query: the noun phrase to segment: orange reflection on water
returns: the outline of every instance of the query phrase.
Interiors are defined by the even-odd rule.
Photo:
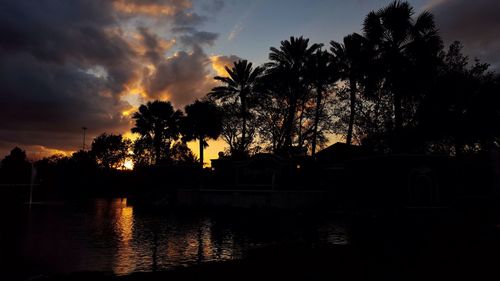
[[[127,200],[126,199],[117,199],[112,202],[112,205],[116,205],[115,212],[116,217],[115,222],[114,229],[118,238],[118,244],[116,256],[113,266],[113,271],[117,274],[125,274],[133,272],[135,268],[135,254],[131,243],[133,238],[134,219],[133,212],[133,207],[127,205]]]
[[[153,271],[170,267],[190,265],[195,263],[233,259],[239,255],[240,250],[231,233],[227,233],[221,236],[214,235],[212,222],[209,218],[187,223],[169,220],[168,216],[159,218],[134,214],[133,206],[127,206],[127,199],[104,199],[96,201],[96,215],[93,222],[102,235],[111,235],[111,237],[103,236],[101,238],[112,252],[106,253],[112,256],[110,267],[116,275],[124,275],[139,271]]]

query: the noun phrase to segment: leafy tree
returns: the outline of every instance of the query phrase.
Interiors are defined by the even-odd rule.
[[[123,138],[122,135],[116,135],[103,133],[94,139],[92,143],[91,153],[96,157],[97,163],[101,168],[110,169],[115,169],[122,168],[129,154],[129,150],[131,146],[131,141]]]
[[[241,60],[234,62],[232,69],[226,66],[225,69],[228,75],[227,77],[216,76],[215,79],[219,81],[224,85],[217,87],[215,87],[209,95],[212,98],[223,103],[227,103],[230,100],[239,100],[240,110],[239,115],[242,121],[241,140],[239,149],[240,153],[246,153],[249,146],[247,135],[247,124],[249,116],[249,108],[253,107],[256,90],[259,84],[259,80],[263,73],[263,68],[259,67],[253,68],[252,63],[245,60]]]
[[[257,131],[258,120],[254,119],[254,114],[251,114],[246,124],[247,132],[244,143],[241,135],[242,129],[242,123],[239,117],[239,106],[234,103],[225,103],[220,106],[222,124],[222,128],[220,137],[229,145],[229,154],[236,159],[244,159],[253,148]]]
[[[8,169],[12,169],[23,168],[30,164],[27,158],[25,151],[18,147],[16,147],[11,150],[9,155],[5,156],[5,158],[1,161],[2,165],[2,168]]]
[[[500,111],[498,107],[500,102],[498,77],[488,70],[488,65],[477,61],[471,62],[468,57],[462,54],[462,45],[458,42],[451,44],[447,52],[443,52],[441,56],[443,62],[440,68],[440,72],[432,94],[427,97],[419,108],[419,127],[425,140],[432,144],[431,150],[437,150],[451,154],[461,154],[465,152],[472,152],[482,149],[488,149],[498,144],[494,143],[500,134],[500,130],[495,126],[489,125],[500,122]]]
[[[185,107],[186,116],[184,119],[182,131],[183,131],[184,139],[186,141],[197,139],[199,140],[199,147],[200,163],[203,168],[204,161],[204,148],[208,146],[207,139],[216,139],[220,136],[222,129],[222,115],[218,107],[214,104],[208,101],[201,101],[197,100],[192,104]]]
[[[171,152],[173,162],[178,165],[195,165],[199,161],[192,151],[186,144],[185,142],[179,141],[172,145]]]
[[[132,128],[132,132],[140,135],[140,145],[135,147],[135,152],[139,153],[143,153],[137,149],[145,149],[147,148],[153,151],[154,161],[157,165],[162,161],[169,160],[171,143],[179,139],[180,131],[180,124],[183,113],[180,111],[174,109],[170,102],[160,101],[156,101],[152,102],[149,102],[145,105],[141,105],[138,112],[133,115],[133,119],[135,119],[135,127]]]
[[[2,180],[12,183],[25,183],[29,182],[30,177],[31,165],[27,158],[25,151],[18,147],[13,148],[10,153],[1,161],[1,171],[3,175]]]
[[[155,164],[155,153],[153,148],[151,145],[150,141],[142,138],[138,138],[133,142],[132,147],[133,154],[132,157],[134,165],[134,168],[147,167]]]
[[[73,169],[79,171],[89,172],[93,172],[96,170],[97,166],[97,162],[95,156],[90,151],[86,151],[80,150],[78,151],[73,153],[71,157],[68,160],[67,166],[68,165],[69,166]]]

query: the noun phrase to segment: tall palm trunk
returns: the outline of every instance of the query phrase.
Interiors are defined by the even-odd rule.
[[[247,106],[246,95],[244,94],[242,94],[240,98],[241,100],[242,128],[242,137],[240,147],[240,152],[243,154],[245,151],[246,142],[247,120],[247,113],[246,115],[247,110]]]
[[[153,143],[155,155],[155,164],[158,165],[159,165],[161,158],[161,143],[156,137],[153,139]]]
[[[455,140],[454,144],[455,152],[455,156],[461,157],[464,153],[464,141],[462,137],[458,135],[455,135]]]
[[[314,128],[313,135],[311,151],[312,157],[315,157],[316,152],[317,138],[317,134],[319,121],[320,115],[320,108],[322,99],[323,91],[321,87],[317,87],[318,90],[316,100],[315,118],[314,121]]]
[[[291,147],[292,147],[292,137],[293,125],[295,117],[297,102],[295,98],[292,98],[291,101],[288,112],[288,118],[286,123],[285,132],[285,138],[284,147],[283,148],[289,152]]]
[[[200,165],[203,170],[204,162],[204,137],[205,136],[201,135],[199,137],[199,149],[200,161]]]
[[[353,136],[353,132],[355,116],[356,95],[357,91],[357,85],[355,79],[351,77],[350,80],[350,114],[348,128],[346,140],[346,144],[351,145]]]
[[[402,126],[403,119],[402,110],[402,100],[398,90],[394,95],[394,120],[395,136],[394,151],[399,153],[402,149],[402,136],[401,136],[403,124]]]
[[[395,116],[394,121],[396,131],[399,132],[402,128],[402,118],[403,120],[402,111],[402,104],[401,95],[397,93],[394,96],[394,112]]]

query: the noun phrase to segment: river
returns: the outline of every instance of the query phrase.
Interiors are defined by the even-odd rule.
[[[0,216],[5,224],[0,230],[0,255],[2,266],[10,267],[3,270],[23,270],[27,275],[56,274],[86,271],[102,271],[122,275],[134,272],[156,271],[214,261],[223,261],[243,258],[250,249],[291,242],[321,243],[344,245],[349,243],[349,236],[345,227],[334,219],[320,219],[308,215],[295,213],[254,213],[249,211],[241,212],[200,212],[176,210],[144,210],[130,206],[125,197],[115,199],[100,199],[76,203],[49,203],[3,212]]]

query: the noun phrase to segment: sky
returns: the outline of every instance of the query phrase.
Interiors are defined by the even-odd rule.
[[[205,95],[215,84],[213,76],[223,74],[223,67],[240,58],[248,59],[255,64],[266,62],[270,46],[278,47],[281,41],[293,36],[306,36],[313,42],[328,44],[330,40],[341,41],[344,35],[360,31],[363,20],[368,12],[381,8],[392,1],[381,0],[113,0],[8,0],[0,1],[0,158],[15,146],[23,147],[30,158],[40,158],[56,153],[69,153],[82,147],[82,126],[87,127],[87,143],[102,132],[122,134],[130,138],[131,116],[140,104],[154,99],[169,100],[179,109]],[[465,52],[472,57],[478,57],[496,68],[500,67],[500,0],[410,0],[416,13],[426,10],[433,12],[441,34],[447,44],[459,39],[465,46]],[[206,159],[214,158],[225,146],[219,141],[211,142]]]

